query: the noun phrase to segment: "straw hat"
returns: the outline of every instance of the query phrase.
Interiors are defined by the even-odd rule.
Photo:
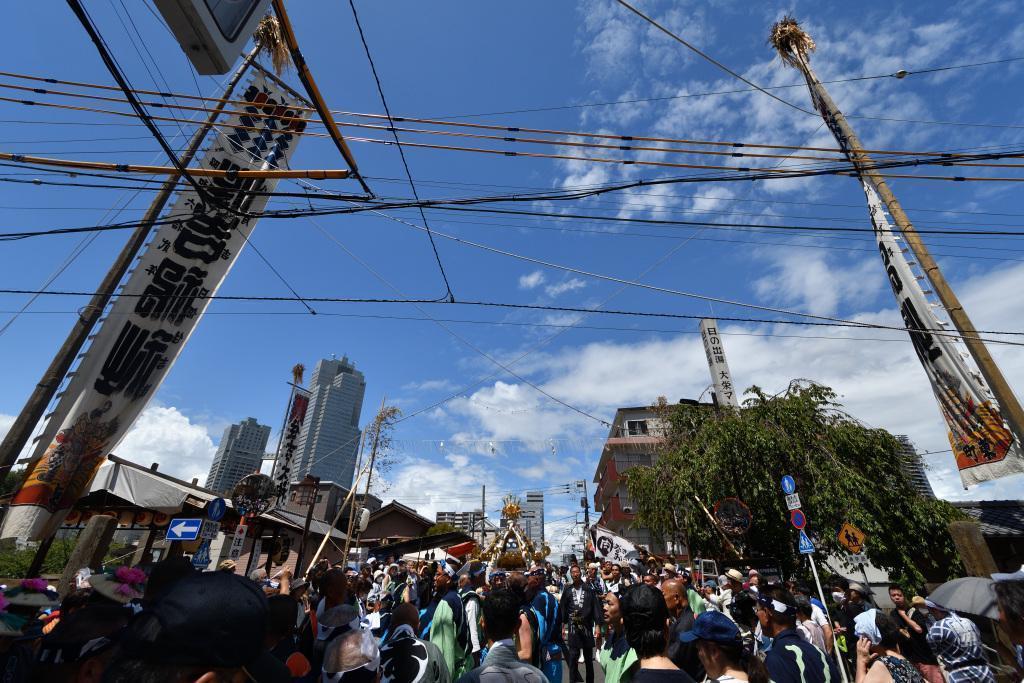
[[[118,568],[111,574],[90,575],[89,582],[95,592],[111,600],[125,605],[134,599],[139,599],[143,597],[145,583],[148,578],[145,573],[139,569],[122,566]]]
[[[33,608],[46,608],[55,606],[60,604],[60,598],[56,590],[49,586],[45,580],[40,578],[24,579],[18,587],[8,590],[4,595],[7,601],[11,606]]]

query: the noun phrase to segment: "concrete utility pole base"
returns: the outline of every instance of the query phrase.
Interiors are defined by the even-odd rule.
[[[58,584],[58,591],[62,598],[72,590],[75,576],[79,569],[87,567],[97,572],[102,566],[102,562],[108,550],[114,533],[117,527],[117,518],[107,515],[95,515],[89,519],[80,535]]]
[[[970,520],[949,522],[948,528],[965,568],[966,575],[972,576],[987,577],[999,570],[989,548],[983,538],[980,525],[976,521]]]

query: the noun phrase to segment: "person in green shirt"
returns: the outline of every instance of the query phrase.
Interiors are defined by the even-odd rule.
[[[604,622],[608,630],[606,638],[599,655],[599,662],[603,670],[605,683],[629,683],[632,675],[639,666],[639,661],[635,652],[626,641],[618,594],[610,592],[603,596],[603,604]]]

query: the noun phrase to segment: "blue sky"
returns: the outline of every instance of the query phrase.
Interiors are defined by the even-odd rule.
[[[606,421],[617,407],[700,395],[710,382],[694,322],[592,315],[549,341],[558,326],[580,320],[573,314],[428,306],[425,314],[454,322],[383,319],[375,316],[425,317],[413,306],[324,304],[310,317],[299,303],[215,302],[146,413],[116,452],[181,475],[204,477],[224,425],[252,415],[278,429],[291,365],[347,353],[367,376],[364,422],[385,397],[409,414],[461,390],[460,397],[399,425],[388,493],[425,512],[475,506],[481,484],[487,484],[492,511],[499,505],[496,493],[591,479],[606,427],[545,397],[471,348],[490,354],[552,395]],[[833,147],[820,121],[758,93],[681,97],[744,87],[609,0],[585,2],[522,2],[502,9],[488,3],[358,2],[361,17],[392,113],[551,129]],[[431,211],[427,216],[434,229],[514,252],[650,284],[819,314],[899,324],[870,234],[850,233],[840,239]],[[707,3],[640,2],[642,8],[732,68],[764,86],[799,83],[796,73],[781,66],[765,43],[771,23],[787,12],[802,20],[820,46],[812,62],[824,80],[1016,57],[1024,40],[1021,10],[1015,3]],[[728,323],[726,345],[736,383],[780,390],[793,377],[816,379],[835,387],[852,413],[869,424],[908,434],[922,451],[948,449],[937,407],[908,341],[894,333]],[[1023,63],[1017,62],[893,79],[864,80],[829,86],[867,146],[880,149],[943,150],[1020,145]],[[358,215],[260,222],[252,241],[298,291],[307,296],[435,298],[445,293],[426,235],[382,216]],[[852,179],[816,178],[758,183],[698,183],[642,189],[564,205],[514,206],[624,217],[868,227],[862,194]],[[752,312],[618,285],[518,261],[438,238],[438,248],[456,298],[726,316]],[[677,175],[664,169],[411,149],[406,151],[421,197],[445,197],[558,188]],[[81,159],[165,163],[144,127],[108,117],[0,102],[4,150]],[[1024,274],[1019,241],[935,236],[927,239],[980,329],[1019,330]],[[290,3],[301,46],[332,109],[374,113],[383,111],[346,2]],[[63,2],[48,0],[9,7],[4,71],[110,84],[94,49]],[[86,3],[134,86],[212,96],[219,81],[193,75],[178,47],[143,2]],[[0,429],[10,423],[70,325],[81,299],[42,296],[0,336]],[[84,246],[50,288],[90,291],[126,236],[107,232],[85,244],[81,236],[38,238],[0,246],[0,287],[35,289]],[[894,181],[893,187],[919,228],[1021,226],[1019,184]],[[7,231],[94,224],[127,200],[121,219],[140,215],[148,200],[122,191],[0,183],[0,204]],[[380,196],[409,197],[397,151],[392,146],[352,142],[360,167]],[[1020,476],[963,492],[947,452],[927,457],[933,486],[947,497],[995,498],[1019,496]],[[245,251],[220,292],[227,295],[288,295],[287,289],[252,251]],[[308,138],[298,147],[293,167],[336,168],[343,164],[327,139]],[[576,499],[563,495],[548,499],[549,538],[558,543],[574,519]],[[1024,356],[1018,346],[992,348],[1014,386],[1024,380]],[[1,295],[1,326],[27,297]],[[801,107],[809,106],[805,88],[777,91]],[[855,116],[1001,125],[902,123]],[[320,188],[355,191],[351,181],[323,181]],[[566,107],[590,102],[648,100],[611,106]],[[973,169],[971,175],[1010,175],[1006,169]],[[391,215],[419,224],[418,213],[398,210]],[[666,159],[660,151],[637,158]],[[347,128],[349,135],[381,136]]]

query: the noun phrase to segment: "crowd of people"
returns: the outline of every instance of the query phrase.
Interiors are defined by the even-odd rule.
[[[755,569],[745,573],[733,568],[718,577],[698,577],[672,563],[572,563],[559,569],[548,564],[509,572],[475,561],[406,562],[395,557],[354,566],[317,564],[299,580],[286,571],[271,577],[261,568],[244,577],[229,560],[212,571],[197,572],[186,559],[181,558],[90,576],[62,598],[43,579],[30,579],[6,588],[0,600],[0,683],[24,681],[139,683],[217,683],[317,681],[355,683],[553,683],[593,683],[598,666],[606,683],[743,683],[889,683],[995,683],[994,673],[984,653],[978,626],[968,618],[894,584],[888,590],[893,609],[877,609],[866,587],[837,577],[826,605],[800,582],[765,582]],[[1003,629],[1016,646],[1018,668],[1024,643],[1024,571],[995,577],[994,590]]]

